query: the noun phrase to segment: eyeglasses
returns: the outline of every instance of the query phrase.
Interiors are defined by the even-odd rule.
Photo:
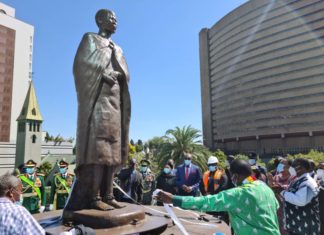
[[[187,160],[191,160],[191,158],[187,157],[183,159]]]

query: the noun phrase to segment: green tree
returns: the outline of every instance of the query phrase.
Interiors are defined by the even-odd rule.
[[[136,149],[136,151],[137,153],[142,152],[144,148],[142,140],[139,139],[135,145]]]
[[[226,156],[224,152],[219,149],[217,149],[216,152],[215,151],[212,155],[216,156],[218,158],[219,164],[218,164],[221,168],[225,169],[225,164]]]
[[[292,155],[288,155],[289,160],[290,159],[303,158],[307,159],[312,160],[314,161],[316,165],[320,162],[324,161],[324,152],[320,152],[315,150],[311,150],[309,153],[305,154],[300,153],[298,154]]]
[[[129,158],[133,158],[136,152],[136,150],[135,146],[130,143],[129,144]]]
[[[162,137],[153,137],[152,139],[148,140],[148,146],[150,150],[150,151],[153,155],[153,157],[155,157],[161,149],[164,143],[165,143],[165,139]]]
[[[177,126],[175,129],[171,129],[167,130],[164,137],[163,136],[164,141],[160,147],[158,155],[158,164],[161,169],[167,161],[167,160],[171,158],[174,160],[176,165],[182,163],[184,159],[183,160],[183,155],[185,152],[193,154],[193,163],[197,164],[203,171],[207,169],[207,160],[211,153],[206,147],[202,145],[201,140],[201,136],[200,131],[194,128],[190,126],[185,126],[181,128]]]
[[[39,166],[39,171],[45,174],[45,178],[46,178],[48,174],[49,174],[53,167],[51,163],[47,161],[46,161]]]
[[[48,141],[53,141],[54,139],[52,135],[51,137],[47,131],[46,133],[45,140],[46,144]]]

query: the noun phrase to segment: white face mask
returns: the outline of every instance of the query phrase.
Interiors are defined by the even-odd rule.
[[[296,176],[297,174],[295,168],[291,167],[290,166],[289,171],[290,175],[292,176]]]
[[[324,181],[324,170],[322,169],[318,169],[316,173],[317,173],[317,178],[319,179],[323,179]]]
[[[250,165],[252,165],[256,164],[256,159],[249,159],[248,161]]]

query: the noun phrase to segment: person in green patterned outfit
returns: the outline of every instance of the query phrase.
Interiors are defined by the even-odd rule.
[[[23,191],[23,204],[22,204],[31,214],[40,213],[44,212],[46,203],[46,195],[45,188],[44,175],[36,172],[36,167],[37,163],[32,160],[28,160],[25,165],[26,171],[26,173],[18,175],[21,180],[23,185],[22,193]]]
[[[70,193],[73,181],[74,175],[67,172],[69,164],[63,160],[62,159],[59,163],[59,170],[60,172],[55,175],[51,184],[50,206],[49,208],[50,210],[57,209],[63,209]]]
[[[165,203],[173,203],[174,206],[178,206],[182,208],[201,211],[225,211],[229,213],[230,221],[233,229],[236,235],[280,235],[277,216],[277,211],[279,205],[272,190],[264,183],[251,176],[252,172],[251,167],[246,161],[237,159],[230,164],[230,170],[232,181],[236,187],[228,190],[223,191],[215,195],[210,195],[198,197],[186,196],[175,196],[169,193],[162,191],[157,195],[157,199]]]

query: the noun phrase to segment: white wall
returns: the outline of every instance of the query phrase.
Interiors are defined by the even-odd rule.
[[[4,10],[8,16],[15,17],[15,9],[11,7],[0,2],[0,10]]]
[[[16,143],[14,142],[0,142],[0,175],[1,175],[9,171],[12,172],[14,168],[15,164],[16,148]],[[49,153],[52,155],[72,155],[73,153],[73,144],[68,142],[62,142],[59,146],[59,144],[54,145],[54,142],[42,142],[41,155],[44,156],[48,154]]]

